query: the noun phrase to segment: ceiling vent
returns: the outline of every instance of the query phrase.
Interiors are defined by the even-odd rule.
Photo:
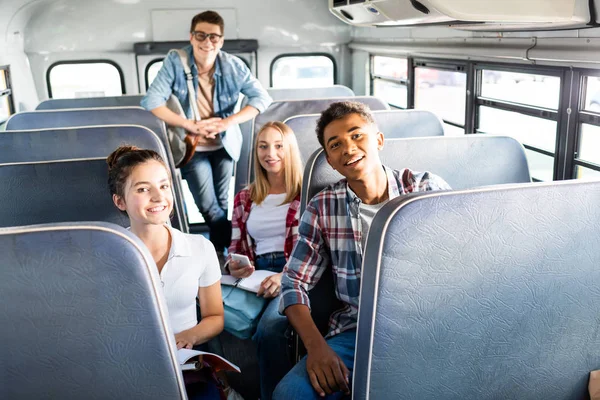
[[[542,30],[583,28],[596,25],[596,16],[595,3],[600,1],[580,0],[370,0],[329,0],[330,11],[344,22],[357,26],[381,26],[446,25],[461,29],[476,30]]]

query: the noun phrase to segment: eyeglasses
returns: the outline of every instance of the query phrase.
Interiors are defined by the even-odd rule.
[[[214,34],[216,33],[207,34],[203,32],[199,31],[194,31],[192,32],[191,32],[195,39],[196,40],[200,42],[204,42],[206,38],[209,38],[212,43],[217,43],[223,36],[224,35]]]

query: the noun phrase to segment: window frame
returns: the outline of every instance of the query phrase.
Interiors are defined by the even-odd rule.
[[[120,66],[115,62],[111,60],[105,59],[87,59],[83,60],[63,60],[52,63],[48,68],[46,72],[46,84],[49,98],[53,98],[51,85],[50,78],[50,74],[52,69],[57,66],[67,64],[93,64],[102,63],[109,64],[116,68],[119,74],[120,79],[121,93],[123,95],[127,94],[126,91],[124,75],[122,70]]]
[[[472,69],[469,62],[462,60],[426,58],[419,57],[413,59],[412,70],[413,79],[412,80],[413,95],[412,102],[414,109],[416,102],[416,92],[415,88],[416,82],[416,68],[423,68],[434,69],[444,71],[465,73],[466,77],[465,94],[465,121],[464,126],[455,122],[440,118],[444,123],[464,130],[465,135],[473,130],[467,130],[469,118],[469,110],[470,96],[469,87],[469,83],[472,79]]]
[[[407,87],[407,107],[404,108],[388,103],[391,108],[401,110],[414,108],[414,73],[413,58],[408,56],[393,55],[378,53],[370,53],[369,64],[369,73],[370,77],[369,92],[373,97],[374,95],[375,80],[393,83]],[[398,58],[396,59],[406,60],[407,64],[407,79],[396,79],[375,74],[374,69],[375,57]]]
[[[0,124],[5,123],[15,112],[14,99],[14,95],[12,87],[12,83],[10,69],[10,65],[0,65],[0,70],[4,72],[6,83],[6,89],[0,90],[0,99],[7,97],[8,99],[9,112],[8,117],[4,120],[0,120]]]
[[[369,93],[373,95],[373,78],[384,78],[374,74],[373,56],[395,57],[410,60],[407,66],[408,80],[408,109],[415,108],[415,68],[421,67],[467,73],[466,92],[465,123],[464,127],[451,121],[442,120],[444,123],[465,130],[465,134],[476,134],[483,133],[478,129],[479,119],[479,107],[484,106],[555,121],[557,128],[555,149],[554,153],[529,145],[524,145],[525,148],[554,158],[553,180],[562,180],[576,178],[576,165],[600,171],[600,166],[577,158],[578,144],[581,124],[586,123],[600,127],[600,113],[582,110],[582,105],[585,100],[585,88],[582,80],[587,76],[600,77],[600,69],[573,68],[566,66],[536,65],[525,63],[507,63],[488,61],[427,57],[415,57],[409,53],[393,53],[373,51],[369,53],[370,60],[369,65]],[[483,79],[482,73],[483,69],[530,74],[538,74],[558,77],[561,81],[559,88],[559,101],[557,110],[494,99],[484,98],[481,94]]]
[[[473,62],[475,77],[475,90],[473,98],[473,119],[474,133],[485,133],[479,127],[480,107],[486,107],[543,119],[556,122],[556,130],[555,149],[554,153],[528,144],[522,144],[525,149],[553,158],[554,162],[552,174],[554,180],[562,180],[564,176],[564,168],[561,164],[561,143],[563,139],[561,133],[565,116],[562,111],[565,103],[564,99],[566,76],[564,68],[559,67],[522,65],[479,62]],[[502,72],[507,72],[558,77],[560,81],[559,90],[559,102],[556,110],[543,107],[484,97],[481,95],[483,84],[483,70],[492,70]],[[539,180],[532,177],[535,182]]]
[[[592,162],[583,160],[578,158],[580,150],[579,143],[582,132],[582,126],[585,124],[600,127],[600,112],[596,112],[584,109],[587,95],[587,86],[584,81],[588,77],[596,77],[600,78],[600,70],[578,68],[572,71],[573,92],[575,92],[571,98],[571,112],[573,119],[573,123],[567,126],[566,152],[567,158],[565,164],[570,174],[566,179],[576,178],[576,167],[580,166],[600,172],[600,165]]]
[[[147,63],[145,68],[144,69],[144,79],[146,91],[148,91],[150,84],[148,77],[148,73],[151,66],[159,62],[163,62],[166,57],[158,57],[153,59]]]
[[[333,67],[333,85],[338,85],[338,70],[336,61],[333,55],[323,52],[307,52],[305,53],[284,53],[280,54],[273,58],[270,64],[269,71],[269,84],[272,89],[273,85],[273,78],[274,66],[276,62],[280,59],[288,57],[303,57],[322,56],[326,57],[332,61]]]

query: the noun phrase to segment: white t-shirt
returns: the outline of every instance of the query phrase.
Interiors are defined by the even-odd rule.
[[[246,222],[248,234],[251,236],[255,243],[256,247],[255,253],[258,255],[274,252],[282,252],[284,248],[286,232],[286,217],[291,203],[281,204],[286,198],[286,193],[268,195],[260,205],[252,204],[250,213]]]
[[[362,227],[362,238],[361,242],[364,254],[367,236],[374,217],[377,212],[389,201],[387,200],[380,203],[372,205],[361,203],[359,208]]]
[[[174,335],[175,334],[198,325],[196,310],[196,299],[199,287],[207,287],[219,281],[221,277],[219,262],[214,247],[211,242],[201,235],[185,234],[174,228],[167,226],[171,233],[172,241],[167,261],[160,273],[160,277]]]

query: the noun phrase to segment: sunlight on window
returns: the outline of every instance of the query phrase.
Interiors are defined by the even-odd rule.
[[[553,109],[558,109],[560,90],[560,78],[552,76],[489,70],[482,70],[482,77],[481,96],[487,98],[500,100],[527,105]]]
[[[332,60],[325,56],[285,56],[276,60],[272,68],[272,80],[274,88],[301,88],[322,87],[334,85],[334,65]]]
[[[147,70],[147,76],[148,88],[149,88],[159,71],[162,67],[163,63],[162,59],[161,61],[157,61],[151,64],[149,68]]]
[[[578,155],[578,159],[594,163],[600,165],[600,127],[586,124],[582,124],[579,138]]]
[[[415,69],[415,108],[428,110],[435,113],[445,120],[464,125],[465,121],[466,81],[466,74],[461,72],[450,71],[419,67]]]
[[[556,145],[556,122],[521,114],[482,106],[479,109],[479,129],[484,132],[492,134],[512,136],[520,142],[528,145],[554,153]]]
[[[407,93],[408,95],[408,90],[407,86],[398,83],[375,79],[373,82],[373,95],[378,97],[382,99],[391,105],[401,108],[407,108],[408,104]]]
[[[121,76],[118,70],[114,65],[104,62],[96,62],[92,63],[77,63],[59,64],[52,67],[49,74],[49,78],[52,94],[52,98],[81,98],[90,97],[119,96],[123,94]]]
[[[393,79],[408,79],[408,74],[407,66],[408,64],[407,59],[396,58],[392,57],[374,56],[373,59],[373,75],[380,77],[388,78]]]
[[[584,109],[589,111],[598,112],[600,113],[600,77],[592,77],[590,76],[585,78],[585,87],[586,93]]]

